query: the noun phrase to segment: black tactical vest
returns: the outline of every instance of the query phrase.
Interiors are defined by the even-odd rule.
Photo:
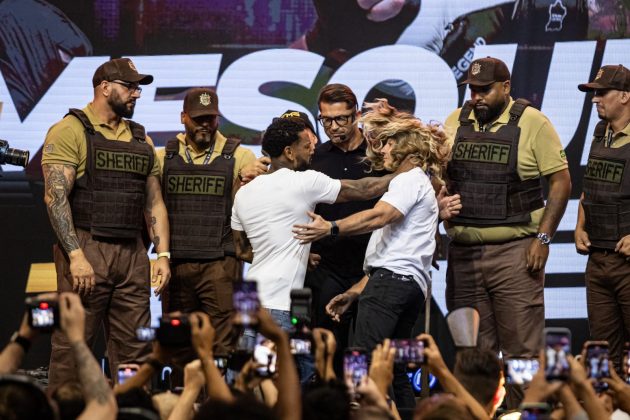
[[[180,141],[174,138],[167,143],[163,174],[163,192],[168,212],[170,229],[170,251],[173,259],[212,259],[221,258],[227,255],[235,255],[231,225],[232,191],[234,163],[233,155],[241,141],[229,138],[223,148],[222,155],[206,165],[187,163],[179,154]]]
[[[455,224],[489,226],[529,223],[531,219],[530,212],[544,206],[540,179],[521,180],[517,172],[518,148],[520,134],[519,119],[529,103],[519,98],[510,109],[510,121],[495,132],[479,132],[474,130],[473,122],[468,118],[473,107],[469,100],[461,110],[459,118],[460,126],[457,132],[452,151],[452,157],[447,168],[449,192],[461,195],[462,209],[459,215],[451,220]]]
[[[583,179],[583,186],[584,198],[582,202],[585,218],[585,228],[592,246],[607,249],[614,249],[618,241],[624,236],[630,234],[630,175],[625,173],[625,169],[630,167],[630,143],[618,148],[605,147],[605,141],[607,121],[600,121],[596,126],[589,156]]]
[[[128,121],[133,138],[130,142],[110,140],[95,130],[85,113],[78,109],[70,109],[68,114],[78,118],[85,128],[87,154],[85,174],[75,182],[72,192],[69,198],[75,226],[89,231],[95,236],[114,238],[135,238],[141,231],[144,224],[144,210],[146,199],[146,191],[147,177],[151,172],[154,162],[154,152],[152,146],[147,143],[144,127],[132,121]]]

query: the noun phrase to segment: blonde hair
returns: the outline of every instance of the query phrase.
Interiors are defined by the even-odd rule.
[[[391,170],[395,170],[407,156],[411,156],[411,162],[421,168],[428,174],[436,178],[440,183],[444,184],[443,177],[447,163],[450,157],[450,145],[446,134],[440,123],[434,123],[426,124],[409,113],[400,111],[390,105],[386,99],[376,99],[376,102],[363,104],[366,110],[360,120],[363,125],[363,132],[368,142],[366,155],[371,165],[372,170],[384,170],[383,157],[379,150],[392,138],[396,144],[392,147],[391,154],[393,162]]]

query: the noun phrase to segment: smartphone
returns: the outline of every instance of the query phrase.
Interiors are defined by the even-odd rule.
[[[257,365],[255,372],[258,377],[267,378],[274,376],[276,372],[276,364],[277,356],[275,351],[273,348],[273,343],[268,340],[263,340],[261,343],[257,344],[254,350],[253,358]]]
[[[344,373],[344,378],[346,383],[353,393],[354,392],[363,379],[368,373],[368,358],[367,351],[362,348],[349,348],[345,350],[343,363]]]
[[[587,372],[589,378],[593,380],[593,386],[598,393],[608,389],[608,384],[600,380],[603,378],[610,378],[609,361],[609,347],[607,341],[589,341],[585,343],[586,352],[585,359],[585,364]]]
[[[25,302],[27,306],[29,324],[31,328],[43,331],[50,331],[59,326],[59,314],[58,301],[55,299],[46,300],[28,297]]]
[[[306,337],[301,337],[299,338],[295,337],[290,338],[290,343],[291,353],[294,355],[302,355],[311,354],[312,348],[312,340]]]
[[[623,363],[622,368],[623,366],[623,378],[627,384],[630,384],[630,343],[626,342],[624,346],[622,362]]]
[[[247,281],[243,280],[234,284],[233,299],[233,305],[235,313],[233,324],[240,326],[251,326],[257,324],[256,312],[259,310],[259,301],[257,289],[257,283],[254,281]]]
[[[421,340],[411,339],[396,339],[391,341],[391,345],[395,348],[395,363],[413,366],[421,365],[425,363],[425,357],[424,350],[426,346],[425,342]]]
[[[214,357],[214,361],[215,365],[218,369],[223,370],[227,369],[228,365],[229,357],[225,356],[219,356],[215,355]]]
[[[130,378],[137,374],[139,368],[139,364],[120,364],[118,367],[118,374],[117,376],[118,380],[118,384],[123,384]]]
[[[571,333],[569,329],[565,328],[544,328],[545,350],[545,376],[547,381],[567,381],[570,373],[570,366],[567,358],[571,353]]]
[[[539,366],[539,361],[536,359],[531,359],[515,358],[506,360],[507,380],[507,384],[525,385],[530,383],[534,375],[538,372]]]

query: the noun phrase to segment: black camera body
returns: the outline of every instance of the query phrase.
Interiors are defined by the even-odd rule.
[[[186,347],[191,345],[191,327],[188,315],[182,315],[174,316],[166,314],[161,317],[159,326],[156,331],[155,337],[161,345],[169,347]]]
[[[290,335],[291,354],[298,355],[311,354],[313,347],[313,340],[311,331],[312,311],[311,313],[312,303],[312,294],[311,289],[307,288],[301,289],[292,289],[290,295],[291,300],[290,309],[290,318],[293,329]]]
[[[27,307],[28,315],[28,321],[31,328],[41,331],[51,331],[55,328],[59,328],[60,324],[59,308],[57,299],[43,299],[35,297],[28,297],[25,302]]]
[[[28,164],[30,152],[29,151],[11,148],[10,149],[8,141],[0,139],[0,165],[9,164],[17,166],[26,167]]]

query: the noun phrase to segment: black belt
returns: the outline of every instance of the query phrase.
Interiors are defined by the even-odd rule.
[[[415,281],[414,277],[411,275],[405,275],[397,273],[394,272],[385,268],[377,267],[376,268],[372,268],[370,271],[370,277],[377,271],[381,270],[386,272],[390,274],[392,278],[399,280],[406,281]]]

